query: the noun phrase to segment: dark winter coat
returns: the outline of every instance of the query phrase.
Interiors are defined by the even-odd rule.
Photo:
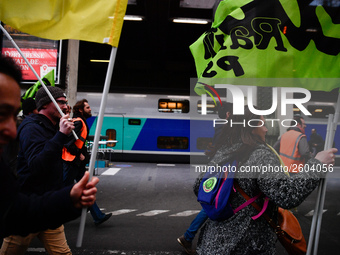
[[[316,153],[317,153],[323,150],[324,146],[324,141],[321,135],[320,135],[316,133],[312,134],[310,135],[310,139],[308,143],[310,147],[311,148],[315,147],[316,151]]]
[[[67,187],[57,192],[48,192],[41,196],[33,195],[27,195],[19,192],[20,187],[9,167],[4,161],[0,160],[0,234],[0,239],[10,235],[20,235],[24,236],[30,233],[34,233],[42,230],[55,228],[66,222],[78,218],[82,210],[75,209],[70,198],[70,191],[72,186]]]
[[[201,255],[252,254],[276,254],[275,248],[276,236],[273,230],[263,217],[253,221],[251,217],[259,213],[250,205],[227,220],[219,222],[208,220],[201,230],[197,247],[197,253]],[[289,177],[282,171],[271,173],[257,173],[253,172],[243,173],[238,172],[236,175],[239,186],[251,197],[256,196],[261,190],[270,200],[266,213],[275,220],[277,216],[277,206],[282,207],[287,209],[295,207],[302,203],[305,199],[315,188],[319,184],[320,173],[310,172],[299,173],[293,176]],[[248,169],[257,165],[261,170],[265,166],[273,166],[280,167],[279,157],[266,145],[261,144],[250,154],[249,158],[239,163],[238,170],[242,166]],[[236,144],[231,148],[223,147],[216,153],[210,164],[223,166],[226,162],[232,160],[230,152],[240,148],[241,144]],[[238,192],[231,194],[231,203],[234,209],[244,203],[245,199]],[[310,159],[306,165],[315,164],[321,164],[317,159]],[[197,192],[201,178],[197,178],[193,191]],[[262,207],[264,200],[263,198],[256,202]]]
[[[18,130],[18,136],[20,147],[18,158],[18,165],[17,169],[18,179],[21,187],[21,191],[27,194],[43,194],[48,191],[53,191],[63,188],[62,177],[63,179],[62,149],[67,140],[67,136],[59,131],[58,130],[58,125],[53,125],[51,121],[45,116],[41,114],[31,114],[23,121]]]

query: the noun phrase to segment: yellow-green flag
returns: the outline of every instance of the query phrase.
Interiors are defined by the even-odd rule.
[[[117,48],[118,45],[128,0],[96,0],[92,1],[76,0],[2,0],[0,3],[0,20],[14,28],[26,33],[39,37],[53,40],[68,39],[74,39],[109,44]]]
[[[38,80],[37,82],[28,89],[26,91],[22,96],[22,100],[25,100],[30,97],[35,98],[36,93],[42,85],[41,84]],[[43,81],[45,85],[50,86],[55,86],[54,75],[54,69],[53,69],[43,77],[42,80]]]
[[[203,81],[220,78],[226,79],[253,78],[259,79],[276,78],[293,78],[296,85],[312,90],[320,90],[329,91],[340,86],[339,82],[340,74],[340,25],[337,21],[339,13],[340,5],[332,6],[318,6],[311,1],[293,0],[225,0],[220,2],[215,14],[214,21],[210,30],[206,31],[199,39],[189,47],[194,57],[198,78]],[[262,83],[257,85],[266,86],[293,86],[287,82],[283,84]],[[203,85],[198,84],[195,92]]]

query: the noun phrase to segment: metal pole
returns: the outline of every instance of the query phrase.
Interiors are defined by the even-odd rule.
[[[318,188],[318,190],[315,208],[308,242],[308,246],[306,255],[316,254],[317,254],[319,240],[321,225],[323,210],[324,203],[326,190],[326,180],[322,179]],[[339,120],[340,110],[340,92],[339,92],[334,116],[334,118],[332,114],[329,115],[327,127],[327,132],[325,142],[324,151],[332,147],[332,145]],[[314,240],[315,237],[315,242]]]
[[[307,255],[311,255],[313,248],[316,226],[318,220],[321,200],[323,187],[324,185],[324,179],[321,179],[318,187],[316,203],[313,216],[312,222],[308,244]],[[325,141],[324,150],[328,149],[329,145],[328,144],[330,133],[332,123],[333,119],[333,115],[330,114],[328,118],[327,129],[326,137]]]
[[[318,214],[317,222],[314,246],[313,252],[315,253],[312,254],[317,255],[319,240],[320,233],[321,229],[321,224],[322,220],[324,203],[325,199],[326,189],[327,184],[326,183],[327,179],[322,179],[320,183],[321,191],[320,198],[320,206],[318,209],[317,216]],[[340,110],[340,92],[338,95],[337,103],[334,116],[334,119],[332,114],[328,115],[334,120],[330,124],[329,131],[329,135],[326,136],[326,140],[325,149],[329,149],[332,148],[335,134],[339,120]]]
[[[322,179],[321,181],[317,191],[317,196],[316,203],[313,216],[310,232],[308,243],[307,251],[306,255],[311,255],[311,253],[313,248],[314,238],[315,236],[316,224],[318,216],[316,212],[318,212],[319,211],[320,199],[322,191],[321,183]]]
[[[95,164],[96,156],[98,148],[98,144],[102,127],[103,120],[105,108],[106,108],[107,97],[109,90],[111,82],[112,74],[116,55],[117,49],[118,48],[112,47],[111,52],[109,64],[106,76],[105,83],[102,96],[99,113],[97,120],[97,122],[94,139],[91,155],[90,160],[89,170],[90,174],[90,180],[92,177]],[[81,247],[82,243],[85,225],[86,214],[87,210],[85,207],[82,211],[81,220],[78,235],[76,246],[77,247]]]
[[[315,211],[316,214],[317,212],[317,220],[316,229],[314,246],[313,250],[313,254],[316,255],[317,255],[318,251],[319,236],[320,236],[321,225],[323,213],[324,204],[326,191],[327,181],[326,177],[325,179],[320,180],[320,191],[321,189],[320,197],[320,201],[318,211]]]
[[[59,106],[42,80],[36,72],[32,66],[22,52],[15,42],[9,34],[0,23],[0,27],[3,32],[6,36],[11,42],[14,46],[25,61],[36,77],[42,86],[45,90],[47,94],[55,106],[61,116],[64,117],[65,114],[62,112]],[[78,140],[78,138],[73,129],[72,132],[76,140]]]

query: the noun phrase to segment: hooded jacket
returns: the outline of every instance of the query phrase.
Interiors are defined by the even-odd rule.
[[[42,230],[55,228],[66,222],[74,219],[80,216],[81,210],[74,207],[70,197],[70,193],[72,186],[66,187],[57,192],[47,192],[40,196],[34,194],[28,195],[19,192],[19,186],[14,176],[10,171],[10,169],[4,161],[0,160],[0,190],[1,194],[0,199],[0,239],[10,235],[20,235],[25,236],[30,233],[34,233]]]

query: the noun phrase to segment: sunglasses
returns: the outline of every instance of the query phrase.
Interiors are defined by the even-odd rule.
[[[56,100],[56,102],[62,105],[67,105],[68,104],[67,101],[63,100]]]

